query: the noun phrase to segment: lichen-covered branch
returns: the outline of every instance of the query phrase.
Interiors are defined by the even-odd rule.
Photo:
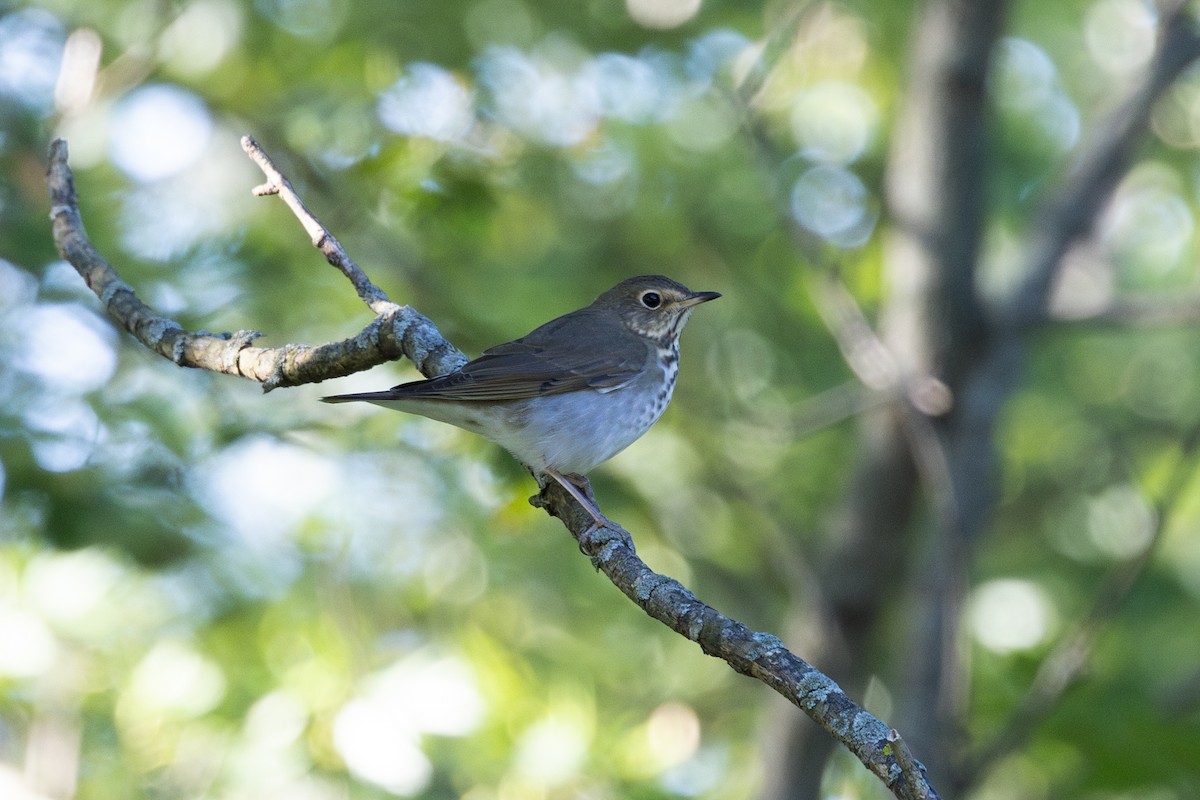
[[[552,482],[530,501],[560,518],[599,571],[649,615],[700,646],[705,654],[724,660],[735,671],[758,679],[799,708],[849,750],[898,797],[912,800],[938,797],[921,766],[901,743],[899,734],[854,702],[831,678],[787,649],[775,635],[755,631],[706,604],[675,579],[655,572],[637,555],[630,536],[624,530],[596,529],[586,511],[571,502],[566,490]]]
[[[396,305],[366,279],[355,280],[352,272],[363,273],[347,259],[342,271],[350,277],[360,295],[379,316],[355,336],[339,342],[318,346],[291,344],[269,349],[251,345],[260,334],[253,331],[218,333],[189,330],[145,304],[105,258],[94,247],[84,229],[68,159],[68,144],[59,138],[50,145],[47,179],[50,196],[53,238],[62,257],[70,262],[103,304],[107,313],[146,347],[181,366],[223,373],[260,382],[265,390],[307,384],[348,375],[406,356],[426,375],[444,374],[465,362],[466,358],[443,338],[431,321],[409,307]],[[327,233],[317,245],[325,252],[330,242],[340,250],[335,238]],[[325,229],[304,210],[305,228]],[[294,196],[285,180],[279,192],[283,197]],[[268,172],[269,185],[278,185]],[[270,163],[264,154],[260,165]]]

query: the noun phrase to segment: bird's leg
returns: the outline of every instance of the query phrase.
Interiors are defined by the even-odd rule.
[[[603,528],[609,529],[621,537],[632,548],[632,543],[628,533],[618,525],[607,519],[599,510],[591,496],[590,488],[581,475],[566,475],[551,468],[545,468],[544,473],[554,479],[576,499],[593,520],[593,524],[579,535],[580,549],[586,554],[590,554],[592,535]]]
[[[593,519],[595,523],[593,527],[615,527],[614,523],[608,520],[599,510],[589,492],[585,494],[583,486],[571,479],[578,476],[568,476],[548,467],[544,469],[545,474],[551,477],[570,493]]]

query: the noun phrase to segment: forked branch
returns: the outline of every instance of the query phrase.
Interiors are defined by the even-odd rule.
[[[274,349],[251,346],[260,333],[253,331],[218,333],[189,330],[145,304],[92,244],[84,229],[68,159],[67,143],[60,139],[51,143],[47,175],[54,240],[62,257],[71,263],[104,305],[106,312],[146,347],[181,366],[204,369],[258,381],[266,391],[281,387],[303,385],[352,374],[407,356],[425,376],[447,373],[466,361],[465,357],[443,338],[431,321],[410,308],[391,303],[348,258],[339,267],[353,282],[360,295],[378,316],[353,338],[318,346],[288,344]],[[248,136],[244,148],[256,150],[255,160],[267,173],[272,192],[259,187],[259,193],[278,193],[286,199],[295,197],[292,189]],[[328,232],[315,243],[332,263],[341,247]],[[324,229],[296,199],[292,208],[307,230]]]

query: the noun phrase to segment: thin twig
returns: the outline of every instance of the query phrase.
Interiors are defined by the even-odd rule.
[[[1069,315],[1050,311],[1051,318],[1057,323],[1082,327],[1139,328],[1178,326],[1193,326],[1200,321],[1200,296],[1185,294],[1181,296],[1174,295],[1163,297],[1147,296],[1118,298],[1108,305],[1089,313],[1077,315]]]
[[[849,290],[832,272],[809,283],[819,315],[837,343],[847,364],[866,388],[900,401],[902,427],[909,441],[917,467],[935,505],[935,511],[943,530],[957,530],[957,513],[949,464],[940,439],[930,420],[950,412],[953,400],[949,388],[933,376],[913,376],[905,374],[898,361],[876,333]]]
[[[873,391],[863,386],[857,381],[849,381],[831,387],[804,399],[790,416],[790,440],[801,440],[872,409],[894,401],[894,395],[890,393]]]
[[[773,69],[789,48],[794,46],[796,37],[802,26],[813,13],[826,7],[811,0],[802,0],[791,5],[787,11],[781,14],[779,19],[773,20],[754,60],[748,67],[734,87],[739,105],[747,114],[768,82]]]
[[[318,219],[308,210],[287,179],[275,166],[271,158],[251,136],[246,135],[241,138],[242,149],[260,167],[268,181],[252,190],[256,196],[278,195],[294,214],[309,235],[313,245],[319,249],[331,265],[338,269],[350,280],[358,295],[371,310],[378,314],[387,313],[395,308],[384,292],[371,281],[365,273],[350,257],[340,243]]]
[[[949,387],[931,375],[904,375],[898,360],[875,332],[867,318],[846,286],[829,270],[823,276],[810,280],[810,294],[814,297],[816,308],[827,328],[837,343],[845,361],[862,384],[873,391],[891,394],[901,392],[914,407],[927,416],[937,417],[950,412],[953,400]]]

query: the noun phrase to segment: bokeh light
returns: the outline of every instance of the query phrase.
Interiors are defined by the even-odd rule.
[[[1092,4],[1087,13],[1084,28],[1085,40],[1089,54],[1097,65],[1112,75],[1128,75],[1143,67],[1153,54],[1157,37],[1157,15],[1152,4],[1133,0],[1100,0]]]
[[[1044,592],[1031,581],[1019,579],[996,579],[979,585],[970,596],[969,617],[973,634],[982,646],[997,653],[1006,653],[1030,649],[1042,643],[1050,633],[1054,620],[1053,607]]]
[[[1006,37],[998,46],[995,67],[989,81],[991,92],[1001,108],[1017,116],[1056,153],[1066,152],[1075,145],[1080,137],[1081,123],[1078,110],[1062,86],[1055,63],[1043,49],[1029,40],[1017,37]]]
[[[1181,81],[1177,82],[1155,108],[1152,118],[1153,129],[1162,140],[1172,147],[1185,148],[1200,148],[1200,75],[1187,74]]]
[[[265,436],[252,436],[238,442],[217,454],[197,471],[194,486],[198,495],[241,541],[245,547],[266,552],[289,550],[288,537],[298,524],[326,501],[336,486],[337,473],[335,464],[310,450]]]
[[[873,139],[878,122],[878,111],[871,97],[860,87],[851,83],[839,81],[824,81],[816,84],[796,94],[791,118],[793,133],[802,155],[816,162],[845,165],[853,162],[862,156]]]
[[[552,47],[544,56],[532,56],[515,48],[493,46],[483,53],[477,64],[480,83],[486,94],[486,110],[507,126],[534,140],[560,146],[570,146],[580,142],[594,130],[598,122],[599,104],[595,86],[567,63],[563,63],[554,57],[557,53],[571,60],[568,54]]]
[[[536,720],[524,729],[518,738],[515,753],[515,768],[517,773],[536,786],[552,787],[561,785],[574,778],[586,760],[591,736],[590,723],[576,708],[560,708]]]
[[[41,619],[33,613],[9,606],[0,599],[0,634],[6,646],[0,649],[0,675],[9,678],[27,678],[44,674],[53,667],[59,652],[58,644],[53,634]]]
[[[113,108],[110,124],[110,154],[114,163],[131,177],[140,181],[154,181],[175,175],[197,162],[205,152],[212,136],[213,122],[210,113],[202,100],[187,90],[169,84],[150,84],[134,90],[121,99]]]
[[[53,106],[54,88],[57,80],[65,37],[63,25],[55,16],[41,9],[27,8],[0,16],[0,97],[7,97],[41,112],[48,112]]]
[[[91,458],[95,449],[106,437],[104,428],[92,407],[80,399],[68,397],[56,397],[28,407],[21,418],[29,431],[33,455],[40,467],[50,472],[65,472],[82,468]]]
[[[998,101],[1006,107],[1023,112],[1035,112],[1052,102],[1058,89],[1058,71],[1054,62],[1042,48],[1027,39],[1006,36],[999,44],[995,69],[990,79],[990,86]]]
[[[668,99],[662,77],[648,61],[623,54],[610,52],[599,54],[585,64],[581,73],[585,82],[596,87],[597,106],[600,113],[607,117],[635,123],[645,123],[661,116],[669,110],[670,105],[664,102]]]
[[[386,127],[397,133],[413,136],[422,136],[441,141],[454,141],[466,134],[473,122],[472,96],[455,78],[451,73],[435,65],[424,63],[415,63],[408,66],[405,74],[380,94],[378,105],[379,117]]]
[[[692,758],[665,771],[661,777],[660,784],[668,791],[684,797],[699,797],[712,790],[718,785],[722,777],[729,769],[730,754],[727,748],[711,746],[702,748]]]
[[[167,639],[154,645],[134,669],[123,699],[132,706],[129,713],[142,718],[162,713],[178,718],[193,718],[204,714],[216,706],[224,696],[227,682],[219,664],[198,652],[191,643],[178,639]]]
[[[874,226],[874,217],[868,206],[869,195],[863,182],[851,171],[837,166],[821,165],[806,170],[794,183],[791,194],[791,209],[796,221],[813,232],[843,246],[853,246],[863,243],[869,236]]]
[[[419,793],[428,785],[433,773],[432,764],[414,739],[413,732],[405,725],[403,720],[365,701],[355,700],[338,712],[333,730],[334,744],[351,772],[363,780],[376,785],[396,795],[409,796]]]
[[[1151,540],[1156,527],[1155,514],[1138,491],[1132,486],[1114,486],[1088,499],[1086,535],[1095,550],[1107,558],[1116,559],[1130,558],[1142,552]]]
[[[1189,284],[1197,273],[1192,255],[1195,247],[1196,224],[1192,209],[1181,193],[1183,188],[1174,171],[1168,167],[1149,162],[1132,171],[1118,189],[1101,221],[1101,241],[1118,267],[1119,281],[1127,286],[1145,288]]]
[[[92,98],[102,54],[102,42],[96,31],[88,28],[81,28],[71,32],[64,46],[61,68],[55,87],[55,102],[59,111],[70,114],[85,110]]]
[[[198,311],[202,308],[220,308],[239,292],[236,280],[220,281],[218,276],[238,274],[237,263],[230,263],[230,255],[211,245],[215,242],[236,239],[239,228],[249,216],[262,210],[244,187],[248,177],[245,159],[240,157],[234,138],[224,130],[215,135],[218,145],[210,147],[179,174],[150,182],[137,184],[122,196],[118,214],[121,242],[129,251],[148,261],[169,262],[191,253],[200,245],[209,244],[207,251],[196,254],[171,278],[169,291],[187,291],[188,308]]]
[[[161,55],[174,71],[191,76],[205,75],[215,69],[235,47],[240,39],[244,25],[244,8],[231,0],[190,0],[163,33],[160,39]]]
[[[93,310],[76,303],[43,303],[24,307],[3,323],[14,331],[22,331],[22,347],[12,355],[15,366],[35,376],[53,393],[82,394],[97,389],[110,379],[116,367],[115,338],[111,327],[97,318]]]
[[[666,29],[680,26],[695,16],[701,8],[702,0],[626,0],[626,8],[631,17],[639,24],[649,28]]]
[[[295,36],[318,40],[326,38],[334,34],[346,16],[348,5],[347,0],[255,0],[254,8],[282,28]]]
[[[669,135],[674,142],[686,150],[698,153],[713,151],[727,143],[737,132],[739,122],[736,111],[725,98],[705,94],[685,102],[674,117],[667,124]]]
[[[406,796],[418,793],[427,786],[432,776],[432,765],[421,746],[421,735],[461,736],[471,733],[481,723],[484,705],[471,671],[461,660],[447,657],[432,659],[416,655],[366,677],[362,682],[359,696],[351,700],[338,712],[333,731],[335,747],[355,774],[393,793]]]
[[[721,87],[722,77],[735,77],[728,73],[734,72],[744,57],[755,55],[756,45],[742,33],[728,28],[720,27],[709,30],[690,40],[687,45],[684,60],[684,68],[693,93]]]
[[[670,702],[661,705],[652,712],[647,724],[646,733],[650,756],[660,765],[665,768],[673,767],[693,757],[699,749],[701,734],[700,720],[692,708],[682,703]]]
[[[131,587],[122,583],[131,579],[128,571],[108,554],[96,548],[86,548],[78,551],[61,553],[47,553],[33,559],[26,567],[24,576],[25,592],[30,604],[47,620],[74,638],[99,642],[114,632],[121,616],[114,606],[117,588],[127,592]]]

